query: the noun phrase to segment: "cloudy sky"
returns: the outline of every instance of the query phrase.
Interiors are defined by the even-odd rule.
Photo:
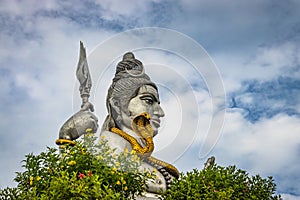
[[[16,171],[22,170],[20,162],[28,152],[38,153],[45,150],[46,146],[55,147],[54,142],[57,138],[59,129],[66,119],[78,110],[80,100],[75,72],[78,60],[79,40],[83,41],[86,47],[93,80],[93,88],[91,99],[95,106],[100,126],[106,114],[105,101],[106,92],[113,76],[115,65],[126,51],[133,51],[138,59],[144,63],[146,71],[158,85],[161,98],[161,103],[166,115],[162,122],[161,131],[156,139],[156,156],[173,163],[183,172],[196,168],[202,168],[207,157],[214,155],[218,164],[223,166],[234,165],[253,174],[259,174],[264,177],[273,176],[279,193],[284,194],[285,199],[300,199],[300,71],[300,4],[297,0],[277,1],[203,1],[189,0],[167,1],[154,0],[144,1],[99,0],[91,1],[24,1],[2,0],[0,4],[0,111],[0,187],[15,186],[13,180]]]

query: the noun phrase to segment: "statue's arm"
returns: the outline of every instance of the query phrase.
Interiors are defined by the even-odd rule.
[[[152,193],[158,194],[162,193],[166,191],[166,182],[164,177],[157,169],[146,163],[143,163],[140,167],[141,171],[145,169],[152,173],[155,172],[155,177],[157,177],[153,180],[149,180],[146,182],[147,188],[146,187],[147,192]]]

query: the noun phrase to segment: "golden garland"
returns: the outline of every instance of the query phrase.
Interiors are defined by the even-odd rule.
[[[112,132],[117,134],[122,137],[130,143],[132,147],[133,152],[134,151],[147,162],[147,161],[163,168],[168,172],[175,177],[179,177],[179,172],[176,167],[168,163],[155,158],[151,156],[152,153],[154,149],[153,136],[153,130],[150,124],[150,115],[147,113],[143,113],[133,119],[132,128],[136,134],[137,133],[144,140],[146,144],[145,147],[142,147],[135,138],[131,136],[125,132],[119,129],[114,127],[110,129]]]
[[[139,156],[143,157],[147,157],[147,155],[151,155],[154,149],[154,144],[152,138],[149,138],[149,137],[145,139],[146,145],[145,147],[142,147],[136,139],[125,132],[117,128],[111,128],[111,132],[115,133],[119,135],[129,142],[132,146],[132,150],[138,154]]]
[[[73,146],[77,143],[76,142],[68,139],[57,139],[56,142],[57,145],[63,145],[67,144],[71,146]]]

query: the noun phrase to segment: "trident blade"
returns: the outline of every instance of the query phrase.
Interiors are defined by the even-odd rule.
[[[80,83],[79,91],[82,98],[85,96],[88,98],[90,94],[91,86],[92,88],[92,83],[88,65],[86,57],[86,52],[85,47],[84,47],[82,42],[80,40],[80,54],[78,63],[77,67],[76,76]]]

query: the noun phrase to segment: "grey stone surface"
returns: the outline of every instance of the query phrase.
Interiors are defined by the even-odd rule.
[[[64,123],[59,132],[59,139],[65,139],[74,140],[78,138],[82,135],[86,133],[88,129],[92,129],[90,131],[91,133],[95,133],[97,131],[98,127],[98,120],[96,116],[92,113],[88,111],[79,111],[72,116]]]
[[[117,152],[122,152],[126,148],[130,151],[132,148],[131,144],[126,140],[120,136],[110,131],[111,128],[116,127],[122,130],[137,140],[142,147],[146,146],[140,135],[138,135],[133,131],[131,125],[134,118],[145,111],[151,115],[150,122],[154,132],[154,137],[158,132],[160,125],[160,118],[165,116],[160,104],[158,90],[156,85],[145,72],[142,62],[136,59],[133,53],[129,52],[124,55],[122,61],[118,63],[113,81],[108,91],[106,104],[107,106],[108,114],[102,128],[100,135],[105,137],[111,147],[116,149]],[[144,197],[139,197],[136,199],[157,199],[158,197],[157,193],[166,191],[167,187],[166,181],[164,175],[157,169],[149,164],[144,162],[141,167],[141,170],[155,171],[157,179],[153,182],[147,182],[147,192]]]
[[[94,108],[93,104],[88,100],[90,92],[92,86],[92,82],[87,61],[85,48],[82,42],[80,42],[80,50],[79,59],[77,67],[76,74],[77,78],[80,83],[79,92],[80,90],[80,95],[82,99],[82,103],[80,111],[76,113],[72,116],[64,123],[59,132],[59,139],[65,139],[74,140],[78,138],[89,130],[89,132],[96,133],[98,126],[98,118],[93,114]]]

